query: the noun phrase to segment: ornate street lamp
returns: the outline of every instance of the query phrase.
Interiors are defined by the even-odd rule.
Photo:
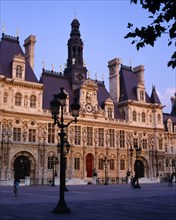
[[[105,166],[105,181],[104,185],[108,185],[108,178],[107,171],[108,165],[110,160],[105,156],[105,159],[104,157],[103,162]]]
[[[134,180],[136,180],[136,184],[132,187],[135,188],[141,188],[141,186],[139,184],[139,177],[140,163],[140,159],[139,161],[141,154],[142,150],[140,146],[139,148],[136,144],[134,147],[134,150],[131,146],[130,150],[131,160],[133,156],[135,159],[135,173]],[[135,149],[135,151],[136,155],[134,157],[133,153]]]
[[[65,174],[64,178],[65,180],[66,176],[66,155],[69,153],[70,147],[71,146],[67,140],[65,138],[64,143],[64,148],[63,152],[64,162],[64,169],[65,171],[64,176]],[[60,153],[60,149],[61,145],[59,143],[57,147],[58,147],[58,153]],[[65,182],[64,191],[68,191],[67,186],[66,188],[66,184]]]
[[[76,104],[76,100],[74,98],[74,103],[70,106],[72,111],[72,115],[74,118],[74,120],[71,120],[69,123],[65,124],[64,123],[64,119],[63,114],[64,106],[66,105],[66,101],[67,95],[64,91],[64,88],[60,88],[60,92],[58,94],[54,95],[54,99],[50,102],[50,106],[52,117],[54,121],[54,124],[58,126],[60,128],[60,132],[58,134],[60,137],[60,184],[60,195],[59,200],[56,206],[53,210],[53,213],[63,214],[64,213],[70,213],[71,211],[69,207],[67,205],[65,201],[65,194],[64,196],[65,189],[64,191],[65,185],[65,176],[64,147],[64,141],[66,134],[64,131],[64,128],[69,126],[72,122],[77,122],[77,117],[79,116],[79,112],[80,106],[77,102]]]

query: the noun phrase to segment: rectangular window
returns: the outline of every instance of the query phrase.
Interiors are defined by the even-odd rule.
[[[87,127],[87,146],[92,146],[93,144],[93,128],[91,127]]]
[[[122,159],[120,161],[120,170],[125,170],[125,161],[126,160]]]
[[[120,146],[121,148],[125,148],[125,131],[124,130],[120,130]]]
[[[110,147],[115,147],[115,134],[113,129],[109,129],[110,145]]]
[[[48,126],[48,143],[55,143],[55,125],[53,123],[49,123]]]
[[[36,129],[29,129],[29,142],[36,142]]]
[[[143,149],[145,149],[146,151],[147,147],[147,139],[143,139]]]
[[[162,150],[163,148],[163,143],[162,139],[159,139],[159,150]]]
[[[74,139],[75,145],[80,145],[81,143],[81,126],[75,126],[75,141]]]
[[[115,164],[114,159],[110,159],[109,164],[109,166],[110,170],[115,170]]]
[[[104,147],[104,129],[103,128],[99,128],[98,131],[98,135],[99,135],[98,139],[98,143],[99,147]]]
[[[74,168],[75,170],[79,170],[80,168],[80,158],[75,158],[74,161]]]
[[[13,128],[13,141],[21,141],[21,128]]]

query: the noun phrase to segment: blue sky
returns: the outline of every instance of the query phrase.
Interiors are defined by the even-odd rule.
[[[148,24],[148,13],[139,6],[130,3],[130,0],[125,0],[103,1],[99,0],[89,1],[66,1],[61,1],[57,0],[53,1],[39,1],[35,0],[27,1],[16,1],[0,0],[0,11],[1,33],[2,36],[2,26],[5,26],[5,34],[16,36],[16,30],[19,29],[20,44],[23,46],[24,40],[30,35],[35,35],[37,40],[35,47],[35,58],[34,69],[38,80],[42,71],[42,61],[45,61],[45,69],[51,70],[54,63],[54,71],[60,71],[60,64],[64,68],[67,58],[67,42],[70,36],[71,27],[71,23],[75,16],[79,20],[80,24],[81,37],[84,43],[84,51],[83,55],[86,63],[87,68],[90,72],[90,78],[95,79],[96,72],[98,76],[98,80],[102,80],[102,75],[104,75],[105,85],[109,91],[108,66],[107,68],[108,61],[116,57],[121,58],[124,65],[130,65],[130,60],[133,67],[140,65],[145,65],[145,82],[146,90],[151,96],[152,85],[155,85],[160,99],[163,105],[166,105],[164,112],[170,113],[171,109],[170,97],[174,95],[176,80],[176,71],[167,67],[167,62],[174,50],[174,47],[167,47],[167,34],[156,42],[155,47],[147,46],[139,51],[131,43],[131,39],[124,39],[124,37],[129,31],[127,27],[128,22],[134,23],[134,26],[140,27]]]

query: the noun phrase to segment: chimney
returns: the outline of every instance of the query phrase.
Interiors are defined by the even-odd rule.
[[[134,75],[135,73],[138,79],[138,83],[145,85],[144,84],[144,72],[145,68],[144,70],[144,65],[140,65],[138,66],[133,68]]]
[[[28,61],[30,65],[34,72],[34,46],[36,42],[36,37],[34,35],[30,35],[24,42],[24,45],[23,45],[25,48],[25,55],[28,60]]]
[[[108,62],[109,74],[109,88],[111,97],[115,103],[118,103],[119,102],[120,92],[120,76],[119,71],[120,59],[118,58],[114,58],[116,59],[111,60]]]

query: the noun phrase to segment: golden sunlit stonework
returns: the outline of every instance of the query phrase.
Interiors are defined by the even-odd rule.
[[[77,124],[72,124],[65,130],[67,139],[70,144],[70,150],[66,157],[66,174],[67,184],[86,184],[92,182],[94,168],[98,175],[100,183],[105,183],[105,158],[108,158],[107,170],[108,184],[129,182],[131,176],[134,176],[136,158],[130,154],[130,148],[137,145],[142,149],[140,158],[140,182],[161,182],[171,174],[175,179],[176,167],[176,130],[175,97],[172,97],[172,109],[171,114],[163,113],[163,106],[160,102],[154,86],[150,97],[145,91],[144,70],[143,65],[133,68],[120,64],[120,59],[116,58],[108,62],[110,92],[107,91],[103,81],[90,79],[82,58],[83,45],[79,33],[79,23],[75,18],[72,23],[72,30],[68,45],[68,56],[67,65],[63,72],[46,71],[43,67],[42,78],[38,81],[33,71],[34,67],[34,45],[36,41],[35,36],[29,36],[25,41],[25,54],[19,44],[19,37],[15,38],[3,34],[1,40],[0,83],[0,185],[13,185],[14,176],[18,176],[23,184],[50,184],[53,177],[53,165],[54,167],[55,184],[59,184],[59,163],[52,164],[53,156],[58,158],[57,145],[59,141],[58,134],[58,129],[54,126],[49,104],[54,94],[63,86],[67,96],[64,118],[66,123],[72,119],[69,107],[74,95],[78,98],[80,105],[80,113]],[[79,39],[75,46],[74,36]],[[10,48],[6,54],[5,49]]]

